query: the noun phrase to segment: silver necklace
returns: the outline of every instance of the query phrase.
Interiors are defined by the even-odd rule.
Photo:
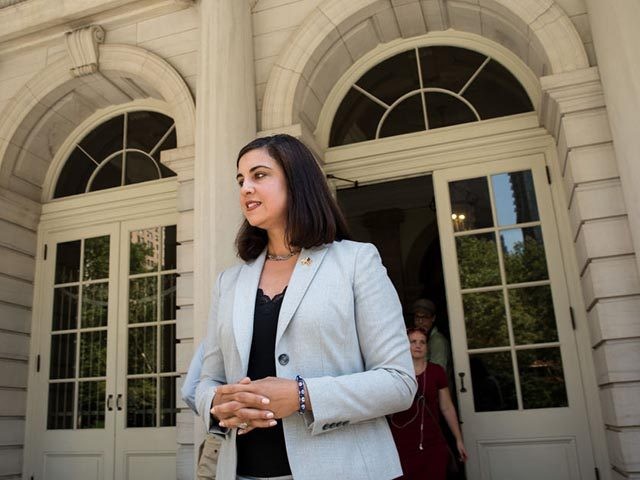
[[[298,251],[290,251],[288,254],[284,255],[269,254],[268,251],[266,256],[267,260],[278,261],[283,261],[287,260],[291,258],[299,253],[299,249]]]

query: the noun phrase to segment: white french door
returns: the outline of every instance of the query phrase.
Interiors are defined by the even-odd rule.
[[[176,370],[175,361],[176,282],[176,231],[174,215],[165,215],[141,220],[114,223],[45,234],[47,253],[39,291],[43,293],[38,310],[40,326],[39,368],[35,393],[41,405],[31,426],[37,429],[35,479],[113,479],[138,478],[175,479]]]
[[[463,432],[470,458],[466,468],[469,480],[562,480],[587,478],[594,469],[592,448],[570,312],[566,282],[543,157],[539,155],[525,158],[485,163],[436,171],[433,176],[445,276],[459,406]]]

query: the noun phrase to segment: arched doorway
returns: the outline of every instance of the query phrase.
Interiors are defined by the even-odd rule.
[[[34,331],[34,347],[38,352],[37,372],[29,388],[35,399],[29,420],[29,430],[36,437],[30,444],[34,473],[45,478],[110,478],[139,477],[174,478],[176,469],[176,335],[177,223],[175,173],[159,161],[161,151],[175,148],[176,139],[174,119],[157,112],[121,107],[73,142],[50,189],[53,199],[44,206],[39,236],[45,251],[39,270],[34,316],[42,320]]]
[[[193,144],[195,113],[192,97],[183,79],[164,60],[140,48],[123,45],[97,45],[101,56],[96,72],[82,78],[71,75],[67,58],[54,62],[33,78],[6,107],[6,115],[0,121],[1,136],[9,141],[0,144],[0,183],[26,211],[36,211],[39,218],[30,353],[29,388],[23,474],[43,478],[70,477],[175,476],[176,451],[175,402],[175,315],[176,281],[178,267],[176,233],[180,218],[177,208],[178,183],[165,162],[160,162],[160,153],[190,152]],[[150,428],[164,430],[154,448],[141,450],[140,431]],[[174,259],[152,271],[131,271],[129,257],[148,267],[151,257]],[[138,310],[151,311],[147,303],[156,305],[157,317],[129,323]],[[152,364],[133,360],[151,356],[156,351]],[[122,432],[119,443],[113,444],[119,427]],[[127,297],[137,291],[138,299]],[[75,272],[65,277],[62,270]]]
[[[360,74],[339,104],[327,137],[331,145],[325,154],[325,170],[336,178],[338,194],[359,239],[376,243],[404,304],[407,320],[411,318],[411,304],[420,296],[440,302],[436,327],[449,333],[453,354],[456,392],[466,440],[471,446],[466,478],[579,478],[593,468],[591,435],[585,421],[587,416],[563,268],[553,205],[544,165],[556,159],[544,132],[539,132],[531,98],[513,75],[500,64],[486,69],[495,59],[448,46],[402,48],[396,45],[396,53]],[[430,264],[431,272],[417,272],[407,262],[425,265],[429,252],[435,250],[434,238],[441,248],[441,266]],[[436,230],[416,259],[415,242],[428,227]],[[438,276],[443,272],[439,286],[425,280],[425,276]],[[356,180],[366,186],[353,189],[345,180]],[[440,95],[448,95],[455,103],[448,103]]]

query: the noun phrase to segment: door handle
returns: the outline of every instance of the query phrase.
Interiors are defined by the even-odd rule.
[[[462,393],[466,393],[467,392],[467,388],[466,390],[464,383],[465,372],[459,372],[458,375],[460,377],[460,381],[461,387],[459,391]]]
[[[109,411],[113,411],[113,395],[111,394],[110,393],[107,397],[106,406],[107,404],[107,410]]]
[[[122,410],[122,394],[118,394],[117,396],[116,403],[117,410],[120,411]]]

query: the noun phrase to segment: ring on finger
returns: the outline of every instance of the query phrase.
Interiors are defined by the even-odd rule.
[[[248,428],[248,424],[247,422],[243,422],[238,424],[238,428],[243,430]]]

